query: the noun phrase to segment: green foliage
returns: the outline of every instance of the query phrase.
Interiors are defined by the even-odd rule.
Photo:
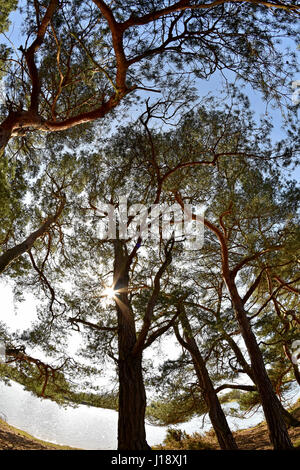
[[[278,45],[282,37],[294,37],[297,23],[297,16],[286,11],[257,6],[246,2],[217,5],[209,9],[189,9],[173,12],[155,19],[150,17],[156,12],[169,6],[169,2],[164,0],[114,3],[109,7],[119,22],[146,15],[147,21],[127,27],[121,40],[128,67],[126,81],[120,84],[118,52],[114,47],[108,23],[94,2],[73,0],[61,3],[54,13],[49,27],[35,56],[42,92],[40,97],[41,105],[39,111],[42,120],[61,121],[90,112],[112,99],[116,102],[122,97],[125,108],[140,99],[139,88],[152,88],[176,94],[177,74],[181,75],[180,80],[189,75],[197,79],[207,80],[217,72],[227,77],[233,73],[238,80],[251,84],[253,88],[260,90],[266,98],[274,98],[278,101],[289,93],[290,78],[296,71],[296,56],[289,51],[289,60],[286,60],[286,51]],[[25,45],[20,50],[20,60],[11,63],[3,53],[2,57],[7,74],[7,102],[3,111],[12,109],[27,109],[30,105],[31,85],[31,73],[26,74]],[[24,44],[29,45],[34,39],[44,13],[37,3],[32,1],[22,3],[21,13],[23,21]],[[17,6],[15,0],[1,3],[2,26],[7,28],[7,14]],[[121,120],[125,109],[118,108]]]
[[[200,416],[208,412],[203,398],[196,393],[193,394],[187,393],[176,394],[171,392],[170,395],[162,400],[152,402],[146,409],[146,418],[151,424],[164,426],[169,425],[174,425],[188,421],[196,415]]]
[[[10,25],[9,14],[16,9],[18,4],[18,0],[0,0],[0,35],[8,30]],[[0,44],[0,82],[5,75],[9,68],[9,64],[8,60],[11,54],[11,49],[5,44]]]
[[[20,292],[33,287],[39,298],[38,317],[31,329],[23,333],[22,340],[32,348],[40,348],[53,360],[65,354],[68,339],[78,333],[79,350],[74,354],[90,364],[82,372],[87,384],[92,382],[93,367],[110,371],[114,381],[118,357],[117,320],[114,302],[103,302],[103,286],[111,284],[114,265],[114,247],[111,240],[102,241],[97,232],[103,213],[103,203],[117,204],[120,196],[127,193],[129,204],[140,203],[150,206],[159,194],[161,203],[172,204],[177,190],[193,205],[207,204],[206,218],[228,233],[229,260],[231,268],[249,258],[238,274],[237,285],[245,293],[261,270],[293,280],[298,266],[293,247],[298,246],[298,222],[295,210],[300,198],[295,183],[285,181],[280,162],[292,165],[297,156],[296,136],[291,132],[286,155],[287,141],[273,145],[268,137],[272,127],[264,121],[256,124],[247,99],[233,88],[232,102],[223,106],[215,99],[206,99],[195,108],[184,113],[176,126],[157,126],[150,120],[146,125],[141,120],[123,127],[105,140],[93,133],[93,128],[88,126],[83,134],[47,136],[24,165],[26,176],[31,175],[30,183],[19,190],[20,208],[28,220],[27,233],[56,209],[58,193],[65,194],[67,204],[59,220],[44,237],[39,238],[31,251],[37,269],[27,270],[23,258],[15,261],[16,287]],[[175,316],[178,299],[184,298],[186,310],[192,330],[215,387],[240,379],[241,366],[232,347],[232,340],[238,345],[241,337],[222,277],[222,257],[214,235],[207,231],[203,250],[184,250],[181,241],[176,241],[171,264],[163,281],[163,287],[153,311],[151,332],[158,330]],[[144,364],[148,384],[156,394],[147,410],[147,419],[155,424],[163,425],[180,423],[207,411],[191,360],[184,355],[173,361],[166,361],[161,357],[161,367],[155,372],[150,362]],[[274,386],[284,394],[295,382],[291,375],[283,374],[289,364],[283,353],[282,346],[285,340],[289,345],[299,332],[292,318],[283,338],[281,332],[286,315],[277,315],[273,305],[269,304],[256,317],[252,331],[267,345],[261,347]],[[155,277],[163,258],[164,244],[143,240],[133,263],[129,282],[130,302],[138,333],[141,327]],[[115,409],[118,402],[114,393],[86,393],[72,387],[70,379],[78,373],[77,365],[70,364],[47,388],[46,396],[60,403],[83,403]],[[249,316],[255,315],[270,295],[267,277],[263,277],[246,307]],[[35,369],[25,365],[13,376],[36,394],[40,394],[43,384]],[[223,404],[236,399],[242,410],[248,410],[259,404],[258,392],[232,392],[221,397]],[[9,221],[13,213],[13,192],[8,190],[14,181],[7,164],[3,159],[3,195],[8,194],[3,214]],[[281,289],[277,294],[284,311],[297,308],[295,294]],[[20,240],[25,230],[19,218],[10,240]],[[137,238],[136,233],[123,243],[129,253],[134,248]],[[77,324],[74,318],[97,325],[93,330]],[[30,197],[30,205],[22,204],[25,188]],[[160,101],[153,113],[166,111]],[[40,168],[38,152],[43,147],[43,159]],[[273,250],[274,245],[283,245],[279,250]],[[167,335],[173,335],[171,328],[163,338]],[[183,99],[182,107],[189,108]]]
[[[84,405],[114,410],[118,410],[118,399],[116,394],[104,392],[92,393],[84,392],[80,391],[78,386],[75,388],[71,381],[70,383],[62,373],[56,372],[54,376],[50,378],[46,388],[45,394],[43,398],[51,400],[62,406],[71,406]],[[36,396],[40,398],[44,383],[44,378],[33,364],[23,363],[16,365],[0,364],[0,379],[9,385],[11,379],[17,382],[24,386],[24,389]]]
[[[10,13],[16,9],[18,4],[18,0],[0,0],[0,34],[5,31],[7,31],[10,23],[9,22],[8,18]]]
[[[24,166],[17,160],[12,162],[8,157],[3,156],[0,161],[0,196],[1,200],[0,213],[1,222],[0,231],[0,250],[2,245],[8,242],[17,225],[21,222],[23,226],[26,225],[26,217],[24,209],[23,198],[25,197],[27,189],[26,176]]]
[[[208,439],[198,433],[194,433],[190,435],[183,431],[179,429],[168,428],[166,437],[163,442],[163,445],[154,447],[154,449],[169,450],[215,450],[216,446],[209,442]]]

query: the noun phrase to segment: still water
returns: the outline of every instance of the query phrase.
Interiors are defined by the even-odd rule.
[[[49,400],[41,399],[34,396],[17,383],[11,382],[11,387],[0,382],[0,415],[10,424],[40,439],[59,444],[85,449],[116,449],[117,443],[117,412],[110,410],[91,407],[81,405],[76,408],[69,407],[64,408]],[[147,442],[151,445],[162,443],[166,433],[166,427],[159,427],[146,425]],[[203,432],[211,427],[207,419],[204,424],[202,418],[196,418],[187,423],[180,425],[180,429],[184,430],[188,433]],[[228,420],[232,429],[243,428],[256,424],[262,420],[262,415],[258,413],[251,418],[244,420],[229,418]]]

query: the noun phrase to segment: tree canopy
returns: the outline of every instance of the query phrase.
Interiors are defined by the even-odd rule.
[[[257,1],[234,2],[226,0],[211,2],[186,1],[172,2],[159,1],[151,2],[114,2],[111,6],[103,1],[63,1],[53,0],[46,3],[28,1],[23,8],[25,43],[9,58],[3,58],[5,63],[9,60],[7,73],[7,95],[2,112],[1,137],[2,152],[12,136],[25,136],[32,131],[52,132],[66,129],[102,118],[112,111],[127,97],[140,89],[149,92],[172,86],[170,78],[179,73],[207,79],[216,71],[223,73],[229,71],[259,89],[267,96],[279,96],[289,84],[289,75],[296,65],[291,52],[287,61],[277,45],[278,36],[293,37],[300,8],[292,2],[286,5],[279,2],[268,3]]]
[[[279,38],[294,38],[300,8],[294,3],[218,0],[214,2],[183,1],[121,2],[48,0],[21,3],[24,43],[16,50],[1,50],[1,68],[7,93],[1,107],[0,144],[2,151],[0,162],[0,275],[13,283],[17,298],[30,289],[40,301],[32,328],[13,333],[1,322],[0,336],[6,345],[7,364],[0,364],[1,376],[17,380],[39,396],[64,404],[87,403],[119,409],[118,449],[149,450],[145,432],[145,415],[156,424],[179,423],[195,415],[208,413],[221,449],[237,449],[223,405],[234,399],[242,410],[262,406],[268,426],[270,441],[275,449],[293,448],[286,426],[299,426],[284,407],[285,396],[299,384],[299,368],[292,348],[299,335],[299,187],[289,175],[296,169],[299,156],[299,134],[292,116],[286,124],[285,134],[274,140],[271,118],[256,116],[246,95],[241,92],[241,82],[261,92],[264,100],[282,104],[289,91],[291,74],[297,70],[293,52],[287,59]],[[187,215],[194,231],[204,227],[204,246],[193,245],[187,233],[176,233],[178,211]],[[220,96],[201,96],[201,82],[217,76],[225,78],[226,89]],[[126,235],[120,218],[108,237],[102,236],[112,207],[119,215],[124,212],[124,196],[127,204]],[[8,28],[8,13],[17,6],[11,1],[1,12],[2,29]],[[111,386],[99,391],[97,378],[108,371]],[[171,344],[179,351],[176,359],[170,359],[159,351]],[[168,237],[163,230],[164,217],[171,213]],[[158,231],[147,238],[147,230],[157,222]],[[154,207],[161,207],[155,223],[150,216]]]

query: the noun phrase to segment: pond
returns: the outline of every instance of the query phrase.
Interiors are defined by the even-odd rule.
[[[116,449],[117,443],[117,412],[111,410],[80,405],[76,408],[59,406],[54,402],[36,397],[26,390],[19,384],[11,382],[11,387],[0,382],[0,414],[10,424],[29,433],[37,438],[58,444],[87,449]],[[208,418],[203,422],[203,418],[195,418],[189,422],[179,425],[180,429],[184,429],[187,433],[203,432],[211,427]],[[150,445],[161,444],[166,434],[166,427],[161,427],[146,425],[147,440]],[[232,429],[243,428],[253,425],[262,420],[262,414],[256,413],[253,417],[243,420],[235,418],[229,418],[228,420]]]

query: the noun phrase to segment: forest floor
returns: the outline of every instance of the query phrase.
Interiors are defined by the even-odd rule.
[[[191,435],[185,434],[182,435],[174,433],[169,435],[162,445],[155,446],[155,449],[168,450],[202,450],[216,450],[220,449],[213,429],[212,429],[203,435],[196,433]],[[267,426],[265,422],[262,422],[253,427],[237,431],[233,433],[239,449],[242,450],[271,450],[272,448],[268,434]],[[297,450],[300,450],[300,427],[290,427],[288,431],[293,444]],[[300,401],[298,401],[291,412],[291,414],[300,421]]]
[[[247,429],[238,431],[234,433],[237,444],[240,449],[247,450],[267,450],[272,449],[268,435],[267,424],[263,422],[252,428]],[[293,444],[296,448],[300,449],[300,427],[289,427],[289,435]],[[300,421],[300,406],[291,414]]]
[[[10,425],[0,419],[0,450],[77,450],[67,446],[61,446],[37,439],[29,434]],[[263,422],[254,427],[237,431],[233,434],[240,450],[266,450],[271,449],[266,424]],[[219,449],[213,432],[210,431],[203,436],[196,434],[186,437],[176,442],[169,441],[163,445],[157,446],[154,448],[167,450],[174,449],[215,449]],[[288,429],[290,436],[295,447],[300,448],[300,427]],[[300,404],[293,410],[292,415],[300,420]]]

